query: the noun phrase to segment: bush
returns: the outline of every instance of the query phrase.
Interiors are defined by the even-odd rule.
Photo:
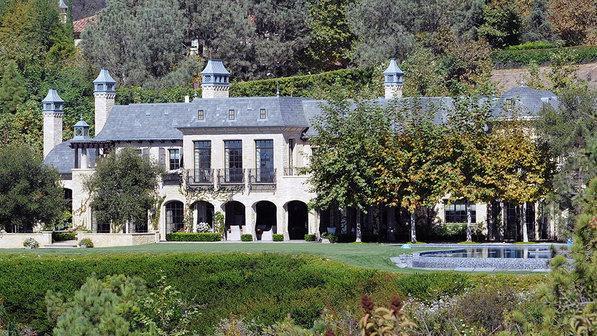
[[[246,242],[252,242],[253,240],[253,235],[251,234],[242,234],[241,237],[241,241]]]
[[[233,314],[240,314],[248,321],[254,320],[261,325],[270,325],[285,318],[289,314],[300,325],[310,327],[314,320],[318,318],[325,307],[334,307],[339,310],[345,309],[358,310],[359,297],[366,292],[375,299],[388,298],[395,294],[417,298],[433,298],[456,293],[469,286],[475,287],[479,275],[449,272],[432,272],[405,275],[358,268],[312,256],[295,256],[275,254],[248,254],[244,253],[226,254],[196,254],[186,253],[150,254],[86,253],[77,255],[35,254],[24,253],[20,255],[12,254],[0,254],[0,296],[11,319],[30,325],[41,334],[48,334],[53,327],[48,321],[44,298],[48,290],[61,293],[66,297],[71,297],[92,274],[101,280],[109,275],[124,274],[143,278],[149,286],[156,286],[163,275],[169,284],[182,292],[182,296],[206,307],[193,321],[194,334],[213,335],[217,322]],[[491,287],[496,279],[501,277],[498,283],[514,283],[522,277],[528,283],[540,283],[544,275],[505,275],[497,276],[488,274],[481,277],[486,285]]]
[[[548,41],[529,41],[531,42],[527,42],[520,44],[507,47],[506,50],[522,50],[537,49],[541,49],[556,48],[560,46],[558,44]]]
[[[305,234],[304,236],[304,240],[307,241],[316,241],[316,235],[314,234]]]
[[[94,246],[94,245],[91,239],[87,238],[85,238],[81,240],[78,245],[83,248],[93,248]]]
[[[208,232],[191,233],[189,232],[177,232],[173,233],[166,234],[166,241],[200,241],[207,242],[220,241],[222,237],[220,233]]]
[[[321,238],[328,239],[330,243],[336,243],[338,240],[338,236],[335,235],[330,233],[323,233]]]
[[[33,249],[35,248],[39,248],[39,244],[34,238],[30,237],[23,242],[23,246],[27,248]]]
[[[76,240],[76,233],[74,232],[52,232],[52,241],[55,242],[59,242],[72,240]]]
[[[282,234],[273,234],[272,238],[273,240],[273,241],[277,242],[284,241],[284,235]]]
[[[551,62],[555,55],[559,53],[564,53],[569,56],[572,62],[579,63],[589,63],[597,60],[597,46],[582,46],[580,47],[558,48],[536,49],[508,50],[502,50],[494,51],[491,56],[495,66],[504,68],[525,66],[531,63],[543,64],[547,64]]]

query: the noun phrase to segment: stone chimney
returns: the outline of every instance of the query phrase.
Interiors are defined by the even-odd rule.
[[[95,109],[95,135],[99,134],[103,128],[115,102],[116,91],[116,82],[110,75],[107,69],[102,68],[97,78],[93,81],[94,85]]]
[[[64,101],[59,96],[56,90],[50,89],[47,95],[42,101],[43,119],[44,120],[43,127],[43,155],[45,158],[53,148],[62,142],[63,113]]]
[[[63,24],[66,24],[67,20],[68,12],[68,7],[65,3],[64,0],[59,0],[59,4],[58,4],[60,15],[61,20]]]
[[[229,81],[230,73],[224,66],[222,60],[209,59],[202,73],[202,98],[229,98]]]
[[[404,79],[403,78],[404,73],[402,71],[398,66],[396,60],[392,58],[387,68],[384,72],[384,81],[385,95],[385,99],[402,98],[402,91]]]

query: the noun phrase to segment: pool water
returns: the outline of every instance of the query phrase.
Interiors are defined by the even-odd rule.
[[[461,258],[488,258],[511,259],[515,258],[520,259],[551,259],[551,252],[549,247],[544,246],[540,247],[477,247],[440,251],[421,252],[420,257],[438,257]]]

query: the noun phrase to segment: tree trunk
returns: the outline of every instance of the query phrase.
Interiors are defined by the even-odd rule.
[[[540,233],[541,213],[541,205],[540,201],[538,201],[534,203],[534,214],[535,212],[534,220],[534,240],[539,242],[540,238]]]
[[[417,242],[416,237],[416,218],[415,211],[412,211],[410,215],[410,233],[411,243],[415,243]]]
[[[488,202],[486,206],[487,211],[486,209],[487,217],[486,215],[487,221],[487,230],[488,240],[492,242],[495,238],[495,234],[494,229],[495,229],[494,224],[495,224],[493,220],[493,206],[492,201]]]
[[[523,242],[528,242],[529,240],[528,233],[528,229],[526,217],[527,208],[527,204],[526,202],[522,204],[521,211],[521,217],[522,228]]]
[[[466,200],[465,205],[466,212],[467,216],[466,238],[467,243],[472,241],[472,216],[470,208],[470,205],[468,200]]]
[[[498,232],[498,239],[499,241],[503,241],[504,239],[504,232],[506,220],[505,219],[506,215],[506,211],[504,202],[502,201],[500,201],[500,226]]]

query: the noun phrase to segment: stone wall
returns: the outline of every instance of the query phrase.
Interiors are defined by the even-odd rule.
[[[23,243],[25,240],[31,237],[37,241],[41,247],[48,245],[52,243],[52,235],[51,231],[44,231],[46,232],[28,233],[0,233],[0,248],[24,248]]]
[[[80,241],[87,238],[91,240],[95,247],[107,247],[130,246],[150,244],[155,243],[159,241],[159,233],[134,233],[130,234],[118,233],[78,233],[77,238]]]

